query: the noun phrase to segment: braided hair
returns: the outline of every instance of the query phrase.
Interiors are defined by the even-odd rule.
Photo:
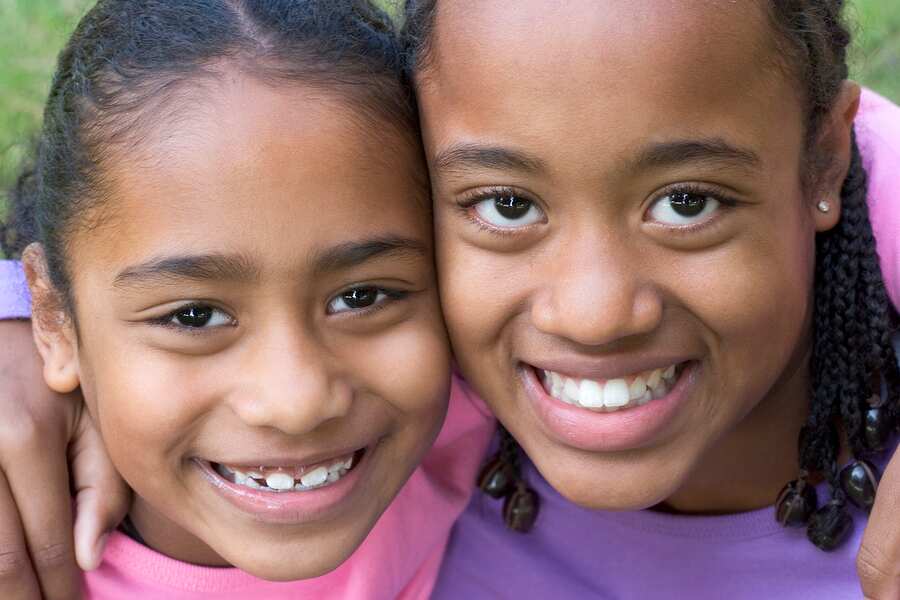
[[[175,117],[187,98],[206,82],[222,75],[224,67],[235,68],[270,85],[299,83],[341,98],[353,107],[355,119],[377,121],[379,128],[391,127],[412,144],[419,144],[416,112],[410,89],[403,80],[403,52],[392,18],[365,0],[100,0],[81,20],[60,55],[44,111],[43,125],[32,156],[11,189],[8,220],[0,226],[0,244],[7,256],[17,256],[30,241],[42,242],[52,283],[63,300],[70,306],[70,289],[64,253],[71,231],[92,226],[103,213],[95,210],[107,201],[108,189],[104,168],[117,152],[126,152],[159,127],[160,119]]]
[[[809,539],[822,550],[831,550],[847,537],[851,523],[846,506],[848,500],[870,509],[879,477],[865,456],[883,448],[900,417],[900,372],[890,333],[897,328],[897,314],[889,300],[882,280],[867,205],[867,177],[854,133],[849,169],[841,188],[841,215],[837,227],[817,235],[809,413],[799,438],[800,477],[786,486],[776,503],[776,517],[785,525],[806,526]],[[805,105],[806,144],[804,186],[808,194],[814,193],[813,184],[829,157],[817,155],[822,124],[848,75],[847,50],[851,37],[842,17],[845,0],[779,0],[766,3],[768,15],[787,72],[801,84]],[[413,0],[407,4],[405,32],[409,58],[407,68],[411,72],[423,69],[430,61],[437,0]],[[517,460],[510,466],[516,473],[496,468],[496,461],[509,454],[514,441],[506,429],[501,429],[501,451],[485,468],[480,483],[494,491],[490,474],[503,471],[510,477],[519,477]],[[828,482],[832,499],[817,511],[815,491],[806,479],[817,474]],[[843,433],[856,460],[841,472],[836,465],[841,446],[839,431]]]

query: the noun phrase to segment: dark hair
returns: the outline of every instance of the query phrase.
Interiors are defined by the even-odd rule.
[[[100,0],[81,20],[60,55],[44,112],[43,126],[30,164],[22,171],[10,195],[10,216],[0,232],[0,242],[8,256],[18,254],[29,241],[42,242],[53,284],[67,302],[71,301],[64,252],[66,239],[75,228],[93,225],[98,214],[92,209],[104,203],[104,164],[114,151],[137,143],[165,118],[176,118],[185,98],[206,81],[221,76],[224,69],[235,68],[268,84],[296,82],[338,95],[355,109],[347,118],[378,121],[418,144],[417,117],[412,93],[403,78],[403,53],[394,24],[387,14],[362,0]]]
[[[811,402],[799,443],[801,478],[789,484],[778,498],[777,516],[783,523],[807,526],[807,535],[820,549],[831,550],[847,536],[850,520],[846,510],[847,498],[870,509],[878,476],[870,463],[858,459],[839,474],[836,462],[840,447],[838,427],[842,428],[856,459],[882,449],[900,416],[900,369],[891,342],[891,330],[896,327],[896,313],[885,291],[868,214],[866,174],[854,134],[850,167],[841,189],[841,220],[834,229],[817,235],[814,299]],[[768,3],[768,15],[788,71],[801,84],[805,100],[807,171],[820,171],[829,158],[816,155],[821,126],[848,75],[846,55],[851,37],[842,19],[844,0],[780,0]],[[408,70],[427,69],[432,53],[437,0],[412,0],[406,7],[405,37],[409,49]],[[805,479],[813,472],[826,477],[831,489],[831,500],[817,511]],[[509,434],[502,430],[504,452],[509,455]],[[814,180],[819,172],[804,173],[804,179]]]

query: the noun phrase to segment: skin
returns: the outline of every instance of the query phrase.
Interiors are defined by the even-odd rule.
[[[358,546],[432,444],[445,414],[449,383],[449,355],[434,282],[429,220],[418,175],[423,167],[415,144],[386,127],[346,118],[353,108],[346,99],[310,93],[300,84],[268,85],[227,69],[214,85],[205,86],[175,136],[147,138],[127,156],[117,155],[106,168],[113,187],[109,205],[100,207],[100,228],[72,232],[68,263],[73,279],[74,314],[64,313],[48,280],[40,246],[29,247],[24,260],[34,299],[38,346],[45,361],[44,378],[57,393],[82,388],[87,406],[117,470],[136,493],[130,517],[150,547],[179,560],[206,565],[234,565],[262,578],[282,580],[315,577],[336,568]],[[274,465],[273,456],[299,466],[343,455],[358,448],[367,448],[355,484],[345,497],[317,512],[299,510],[283,523],[245,513],[226,501],[203,474],[195,459],[235,465]],[[191,329],[178,321],[177,312],[194,303],[216,310],[208,324]],[[367,307],[351,307],[342,297],[349,289],[383,289]],[[398,377],[396,365],[416,365]],[[176,256],[181,266],[165,263]]]
[[[454,55],[453,69],[465,70],[468,77],[465,82],[461,76],[452,86],[447,78],[451,73],[449,68],[442,71],[431,71],[421,74],[420,83],[420,91],[425,112],[426,127],[433,155],[435,145],[441,141],[437,136],[440,128],[444,126],[445,118],[444,113],[438,111],[435,102],[441,100],[433,93],[429,93],[429,86],[441,85],[445,93],[449,93],[451,87],[455,88],[455,102],[445,102],[451,109],[460,108],[463,104],[467,107],[464,114],[458,111],[447,112],[447,119],[454,115],[455,122],[454,127],[460,127],[461,135],[471,135],[474,139],[487,138],[493,143],[509,139],[522,140],[518,143],[525,143],[539,151],[550,143],[556,150],[563,143],[556,140],[555,122],[546,120],[552,116],[555,120],[567,116],[575,122],[567,127],[576,132],[563,139],[566,147],[561,150],[568,153],[565,164],[558,168],[568,171],[574,171],[571,165],[577,164],[586,165],[586,169],[578,172],[572,181],[563,181],[562,171],[552,180],[548,180],[544,185],[553,190],[541,191],[545,194],[564,195],[561,183],[567,186],[581,184],[582,189],[590,177],[597,178],[596,171],[601,170],[595,162],[598,158],[609,154],[609,148],[615,149],[612,141],[594,131],[593,125],[590,131],[584,130],[583,126],[590,122],[588,118],[592,111],[588,111],[589,106],[580,107],[578,113],[572,113],[570,107],[563,107],[562,102],[569,101],[570,106],[577,99],[570,96],[581,95],[592,98],[603,95],[613,80],[618,87],[624,83],[634,84],[633,75],[641,72],[634,68],[628,71],[628,79],[623,82],[622,71],[614,72],[611,79],[601,82],[585,79],[583,73],[578,73],[578,79],[572,79],[571,72],[575,65],[569,57],[560,58],[556,55],[556,63],[548,63],[542,66],[535,64],[533,58],[538,55],[547,59],[552,58],[547,51],[549,47],[544,35],[552,32],[556,35],[565,27],[567,36],[588,48],[590,55],[597,56],[602,48],[604,59],[611,55],[614,50],[623,48],[622,44],[630,40],[608,37],[632,21],[627,21],[599,30],[604,33],[586,41],[582,36],[569,35],[569,28],[587,28],[603,24],[595,17],[586,20],[583,15],[593,15],[590,5],[574,3],[568,6],[578,10],[577,17],[569,19],[564,23],[560,23],[558,18],[551,21],[549,16],[564,17],[569,13],[562,13],[563,7],[557,7],[552,10],[548,10],[545,2],[540,15],[541,28],[535,28],[529,18],[533,16],[534,3],[524,2],[517,2],[514,10],[497,2],[482,2],[475,6],[467,6],[465,15],[456,15],[456,29],[451,40],[448,16],[451,11],[442,12],[439,26],[441,37],[446,38],[439,41],[445,59],[450,62],[450,42],[456,41],[454,48],[459,54]],[[896,517],[896,499],[900,497],[900,479],[895,473],[900,472],[900,461],[894,460],[888,467],[881,482],[877,501],[869,520],[860,554],[860,570],[866,596],[872,598],[893,598],[900,594],[900,546],[897,541],[900,537]],[[20,405],[38,405],[44,393],[36,384],[20,392],[0,396],[0,413],[6,415]],[[647,109],[655,109],[657,103],[639,103],[640,97],[629,94],[625,108],[619,108],[616,114],[617,119],[610,131],[619,131],[619,120],[633,114],[645,119],[648,114]],[[790,429],[790,436],[781,434],[776,437],[779,444],[790,443],[790,448],[774,450],[766,454],[794,457],[795,448],[793,436],[801,418],[795,415],[793,419],[785,420],[785,428]],[[661,71],[664,76],[670,71],[658,68],[653,71],[656,77],[642,80],[643,85],[650,86],[655,98],[665,105],[670,99],[661,86],[663,82],[670,82],[671,78],[659,77]],[[691,92],[691,102],[706,102],[711,92],[710,87],[712,77],[705,77],[699,86],[694,86],[693,91],[687,80],[683,80],[681,86]],[[519,174],[502,172],[497,173],[488,169],[482,177],[473,174],[474,185],[481,186],[497,183],[498,177],[513,178]],[[516,114],[514,106],[530,111],[549,102],[551,98],[557,105],[553,115],[548,115],[545,107],[539,118],[527,111],[528,119],[522,119],[520,114]],[[755,477],[752,477],[747,487],[760,504],[772,502],[771,490],[756,490]],[[535,76],[556,73],[561,66],[566,68],[557,79],[558,87],[536,85]],[[47,453],[20,456],[20,464],[52,461],[54,457]],[[68,528],[58,528],[51,531],[45,529],[45,535],[52,540],[66,540],[71,534]],[[720,33],[716,37],[717,43],[716,48],[720,50],[731,50],[739,46],[735,42]],[[792,470],[785,467],[785,471],[790,471],[784,478],[779,474],[772,473],[771,482],[768,486],[774,488],[795,475]],[[40,422],[49,425],[63,418],[61,410],[44,413]],[[444,214],[444,224],[453,214],[453,204],[450,211],[441,209],[447,199],[439,196],[437,205],[439,217]],[[30,360],[30,350],[23,349],[14,355],[15,364],[24,364],[25,360]],[[499,378],[496,387],[501,390],[497,397],[509,397],[509,403],[514,405],[515,399],[512,393],[508,393]],[[703,27],[703,36],[697,36],[697,41],[708,40],[710,35],[716,35],[719,30],[709,27]],[[12,336],[10,323],[0,323],[0,335],[5,340]],[[598,143],[591,145],[581,142],[577,146],[573,143],[588,134],[599,139]],[[674,52],[663,55],[671,61],[685,53],[685,47],[678,45]],[[435,174],[436,190],[440,187],[449,175],[439,170]],[[682,30],[671,40],[681,44],[692,41],[691,36],[685,36]],[[628,49],[639,43],[641,47],[649,41],[647,36],[634,37]],[[492,308],[504,296],[494,294],[483,306]],[[114,510],[113,506],[98,508],[98,514],[102,517],[108,517]],[[828,223],[818,225],[819,216],[806,214],[806,221],[816,221],[816,228],[826,228]],[[702,63],[695,63],[694,69],[707,73],[707,55]],[[596,187],[585,193],[599,196],[604,189],[609,189],[609,185],[602,187]],[[548,344],[552,350],[559,342],[558,336],[547,336]],[[510,107],[490,105],[488,100],[510,102]],[[647,3],[634,5],[640,11],[631,14],[646,14]],[[585,267],[587,276],[591,274],[589,269],[598,267],[597,260],[593,260]],[[534,46],[524,53],[519,49],[523,40]],[[531,97],[523,104],[519,88],[525,89]],[[823,191],[822,196],[834,201],[833,188]],[[661,35],[654,35],[649,37],[655,47],[659,47]],[[601,296],[596,296],[596,286],[592,286],[596,305],[599,301],[608,302]],[[90,542],[96,541],[96,536],[85,534],[89,543],[85,543],[84,547],[90,547]],[[467,269],[461,274],[474,278],[476,274],[473,269]],[[515,280],[504,271],[503,281],[508,284]],[[461,241],[454,246],[463,251],[469,242]],[[19,504],[18,509],[22,514],[28,511],[29,505]],[[458,36],[466,31],[469,35],[465,39],[472,43],[466,44]],[[836,110],[835,115],[839,131],[841,117],[840,110]],[[733,472],[728,487],[733,490],[736,483]],[[476,100],[483,105],[488,112],[481,114],[481,104],[475,106],[471,104]],[[449,269],[446,252],[442,257],[445,270]],[[743,90],[744,81],[743,74],[741,73],[737,83]],[[451,248],[450,244],[443,243],[452,236],[442,237],[442,247]],[[621,5],[609,4],[608,10],[612,13],[613,7],[621,11]],[[12,524],[5,538],[15,537]],[[673,175],[663,174],[662,179],[679,178],[677,173]],[[559,269],[567,263],[557,261],[553,269]],[[20,596],[8,596],[18,598],[32,598],[37,596],[24,594]],[[440,9],[453,8],[453,3],[444,3]],[[803,200],[792,194],[790,199],[799,203]],[[448,272],[447,280],[461,275]],[[506,81],[514,72],[517,77],[510,83]],[[776,93],[776,89],[767,90],[765,97]],[[472,376],[476,371],[470,364],[467,369]],[[778,110],[784,110],[785,106],[783,102],[778,102]],[[741,6],[727,6],[732,11],[742,8]],[[41,571],[41,580],[48,576],[46,571]],[[788,107],[793,113],[797,108],[789,103]],[[511,70],[509,65],[514,65],[523,70]],[[462,17],[466,19],[465,28],[460,25]],[[652,79],[659,79],[659,88],[653,83]],[[622,191],[626,189],[617,183],[616,189]],[[455,261],[462,271],[463,261]],[[839,143],[834,143],[837,150],[844,147]],[[728,25],[724,31],[731,31],[734,26]],[[579,306],[569,301],[570,309]],[[603,98],[603,102],[608,102],[616,98]],[[836,205],[832,204],[832,214],[836,213]],[[485,31],[486,27],[480,24],[490,24],[490,29]],[[578,82],[577,88],[573,88],[573,80]],[[663,120],[661,124],[671,124],[671,121]],[[534,51],[534,47],[540,47],[540,53]],[[595,258],[595,251],[591,250],[589,254]],[[758,16],[754,15],[754,23],[758,22]],[[762,117],[753,117],[758,121],[763,121]],[[10,389],[9,387],[0,385],[0,389]],[[495,21],[484,21],[488,16]],[[613,263],[600,265],[608,268]],[[695,112],[701,112],[699,103]],[[691,168],[685,175],[691,177]],[[489,43],[491,47],[491,52],[486,51]],[[704,323],[697,318],[694,323]],[[742,463],[748,469],[753,466]],[[568,93],[579,90],[580,94]],[[543,267],[543,263],[538,261],[537,265]],[[790,165],[795,165],[793,156]],[[804,246],[804,251],[809,251],[809,247]],[[504,367],[506,374],[511,369]],[[529,181],[523,181],[521,185],[526,185]],[[566,455],[559,453],[565,461]],[[754,66],[749,72],[756,72]],[[490,283],[490,277],[483,278]],[[658,301],[651,298],[651,304]],[[723,504],[735,504],[732,502],[723,502]],[[485,356],[490,357],[490,352],[486,352]],[[532,71],[524,71],[526,66]],[[639,196],[639,192],[629,192]],[[716,489],[718,494],[724,490]],[[485,392],[484,386],[478,386]],[[546,139],[539,139],[537,134]],[[528,139],[533,134],[535,139]],[[711,5],[704,4],[705,9]],[[679,265],[683,257],[679,257]],[[484,379],[492,379],[486,375]],[[513,18],[519,18],[514,23]],[[552,128],[554,133],[548,133]],[[791,143],[797,142],[793,138]],[[634,202],[641,202],[642,198]],[[666,7],[667,10],[675,7]],[[848,106],[852,103],[845,102]],[[447,124],[452,124],[448,119]],[[580,55],[575,53],[576,58]],[[492,93],[496,91],[503,93]]]
[[[546,3],[494,0],[463,9],[449,2],[439,6],[431,60],[418,79],[418,92],[434,192],[440,286],[447,325],[461,369],[552,485],[575,504],[598,509],[636,509],[660,505],[678,512],[729,513],[770,505],[785,482],[797,476],[796,440],[807,406],[814,235],[836,224],[840,182],[847,170],[850,126],[856,110],[859,89],[849,84],[839,99],[821,142],[835,158],[812,195],[803,190],[804,117],[797,85],[776,62],[767,18],[755,3],[570,2],[548,9]],[[662,424],[635,437],[613,429],[594,449],[571,443],[550,431],[529,397],[526,380],[535,367],[577,377],[608,379],[674,363],[691,363],[682,401]],[[671,218],[671,189],[683,185],[698,187],[711,209],[681,225]],[[517,221],[490,220],[496,200],[513,195],[535,207]],[[742,154],[718,155],[708,149],[660,153],[666,144],[713,142]],[[810,198],[830,200],[833,210],[823,215]],[[654,151],[661,160],[640,160]]]

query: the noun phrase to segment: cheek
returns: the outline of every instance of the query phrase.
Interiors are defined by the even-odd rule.
[[[409,420],[424,418],[432,422],[439,419],[446,405],[450,378],[450,354],[444,326],[439,313],[436,295],[431,295],[427,302],[433,306],[433,310],[421,311],[414,318],[365,339],[355,341],[337,354],[345,364],[346,369],[361,385],[370,390],[391,405],[399,419]]]
[[[93,417],[97,422],[112,460],[126,479],[134,480],[149,469],[160,474],[170,471],[183,454],[184,446],[190,443],[192,426],[205,414],[204,398],[209,397],[208,388],[204,383],[202,365],[167,358],[136,343],[128,343],[126,334],[91,337],[88,332],[84,337],[87,341],[79,355],[85,396]]]

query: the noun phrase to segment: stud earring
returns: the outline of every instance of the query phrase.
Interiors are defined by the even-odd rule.
[[[822,200],[817,203],[817,208],[820,212],[824,213],[828,213],[831,209],[830,203],[826,200]]]

